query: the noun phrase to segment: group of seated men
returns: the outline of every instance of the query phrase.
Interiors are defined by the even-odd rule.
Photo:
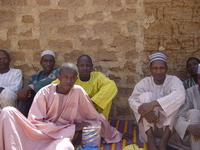
[[[10,56],[5,50],[0,50],[0,104],[1,109],[0,120],[0,149],[5,150],[17,149],[21,150],[25,149],[29,150],[40,149],[48,150],[53,149],[71,150],[75,148],[71,142],[75,133],[82,130],[82,128],[90,125],[92,121],[97,120],[102,122],[102,136],[106,143],[114,143],[119,142],[122,138],[127,139],[131,139],[132,135],[121,133],[111,126],[107,121],[112,103],[112,99],[117,95],[117,88],[115,83],[100,72],[93,72],[93,66],[92,59],[87,55],[81,55],[77,60],[77,64],[67,63],[62,64],[59,69],[54,67],[55,63],[55,53],[49,50],[42,52],[40,63],[43,68],[43,70],[31,76],[28,85],[22,88],[22,72],[18,69],[9,68]],[[143,79],[135,86],[132,94],[128,100],[130,106],[133,111],[139,127],[139,134],[141,142],[147,142],[150,150],[167,150],[168,146],[181,150],[197,150],[200,146],[200,114],[200,102],[197,101],[200,96],[200,65],[198,70],[199,59],[193,57],[187,60],[187,70],[191,74],[191,78],[183,83],[177,76],[167,75],[168,68],[166,55],[161,52],[156,52],[150,55],[150,68],[151,76]],[[15,106],[13,107],[5,107],[7,106]],[[30,145],[34,145],[33,149]],[[185,92],[185,88],[188,88]]]
[[[187,62],[187,67],[191,74],[189,81],[194,81],[193,85],[187,80],[184,81],[184,85],[189,88],[185,93],[185,89],[181,80],[175,76],[169,75],[167,73],[168,68],[167,63],[167,59],[165,54],[160,52],[154,52],[150,57],[150,69],[151,75],[150,77],[146,77],[136,84],[132,94],[128,100],[131,107],[135,115],[139,128],[139,135],[142,142],[147,142],[150,150],[166,150],[168,145],[179,150],[190,150],[188,149],[197,150],[200,148],[200,118],[200,111],[200,71],[199,60],[196,58],[190,58]],[[198,85],[195,84],[198,80]],[[188,86],[192,86],[190,89]]]

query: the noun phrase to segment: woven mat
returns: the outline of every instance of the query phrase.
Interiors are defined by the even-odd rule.
[[[99,150],[123,150],[124,147],[130,144],[137,144],[139,148],[144,148],[144,150],[148,150],[147,144],[145,143],[141,143],[141,142],[138,135],[138,127],[135,121],[116,120],[110,120],[109,123],[119,131],[122,133],[129,133],[134,135],[132,136],[134,136],[132,140],[126,140],[124,139],[120,142],[112,144],[109,144],[101,145],[101,149]],[[77,134],[75,136],[76,145],[81,139],[81,135]]]

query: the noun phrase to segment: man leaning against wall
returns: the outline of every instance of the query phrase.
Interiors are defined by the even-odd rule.
[[[12,106],[16,107],[17,105],[17,95],[16,93],[21,89],[22,85],[22,73],[20,69],[16,69],[12,68],[9,67],[11,59],[9,53],[5,50],[0,50],[0,110],[7,106]]]
[[[18,106],[19,111],[26,117],[28,116],[28,113],[31,106],[36,93],[43,87],[49,84],[54,80],[57,78],[58,70],[58,68],[54,68],[55,64],[55,54],[53,51],[49,50],[46,50],[41,53],[41,58],[40,63],[43,68],[44,69],[31,76],[30,77],[28,85],[19,91],[18,96],[19,103]]]
[[[158,51],[151,54],[150,59],[150,68],[151,76],[146,77],[136,84],[132,94],[128,100],[136,118],[139,128],[139,137],[142,142],[147,142],[150,150],[167,150],[168,141],[173,131],[174,118],[180,106],[184,103],[185,99],[185,90],[183,85],[180,79],[175,76],[167,75],[168,66],[167,65],[167,59],[164,53]],[[158,145],[156,139],[161,139]]]

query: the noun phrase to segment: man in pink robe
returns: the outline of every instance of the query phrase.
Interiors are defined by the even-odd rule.
[[[119,132],[116,129],[109,125],[108,121],[95,110],[90,99],[82,87],[74,84],[77,78],[78,71],[75,65],[70,63],[64,63],[60,68],[58,77],[60,81],[60,84],[51,84],[44,87],[37,93],[35,97],[32,105],[29,112],[28,119],[23,116],[18,110],[12,107],[8,107],[4,108],[1,112],[0,121],[0,150],[68,150],[74,150],[74,147],[71,142],[76,131],[80,131],[84,127],[89,125],[88,121],[97,120],[102,122],[102,136],[107,143],[114,143],[119,142],[123,138],[127,138]]]

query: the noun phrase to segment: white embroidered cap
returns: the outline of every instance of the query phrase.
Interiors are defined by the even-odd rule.
[[[45,55],[52,55],[55,59],[55,53],[53,51],[49,50],[46,50],[42,52],[41,57],[41,58]]]
[[[157,51],[153,53],[150,55],[150,63],[156,60],[161,60],[165,62],[167,62],[166,55],[164,53]]]

